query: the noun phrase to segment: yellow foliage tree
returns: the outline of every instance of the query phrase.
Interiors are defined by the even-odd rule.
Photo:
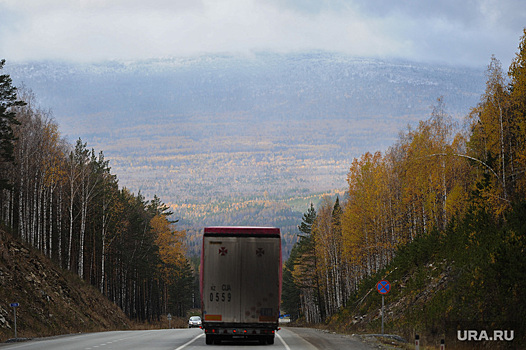
[[[366,153],[359,159],[354,159],[349,172],[347,180],[349,184],[349,202],[345,208],[342,220],[343,224],[342,230],[344,246],[343,251],[348,263],[354,267],[352,273],[355,278],[359,279],[375,271],[388,261],[393,247],[390,235],[392,222],[390,215],[392,211],[391,198],[388,193],[390,178],[387,173],[386,165],[380,152],[374,154]]]
[[[511,115],[512,121],[511,126],[513,133],[513,138],[509,143],[511,158],[511,180],[516,182],[516,197],[524,199],[526,196],[526,176],[523,175],[526,171],[526,29],[525,27],[519,46],[519,50],[510,67],[508,74],[510,78],[510,93]]]
[[[152,231],[156,238],[155,240],[156,244],[159,248],[159,255],[162,263],[160,267],[164,278],[167,283],[169,283],[175,267],[179,267],[186,263],[186,260],[184,256],[185,249],[184,244],[184,239],[186,235],[186,230],[178,231],[173,229],[172,225],[166,217],[165,215],[157,214],[151,219],[150,224]]]
[[[508,146],[511,141],[513,125],[513,121],[510,114],[509,97],[506,87],[500,62],[493,56],[486,72],[487,79],[486,90],[481,101],[470,113],[472,135],[470,141],[470,150],[472,156],[482,161],[487,166],[478,171],[479,178],[485,174],[489,175],[488,182],[481,191],[481,195],[490,206],[495,214],[499,215],[510,206],[510,190],[509,175],[513,172],[512,168],[513,164],[512,155]]]
[[[374,154],[366,153],[353,161],[348,174],[349,198],[342,217],[343,247],[342,251],[346,262],[349,266],[349,277],[358,281],[365,276],[374,273],[386,265],[393,257],[397,246],[412,240],[419,234],[426,233],[433,229],[443,230],[452,216],[461,214],[466,210],[471,184],[469,180],[470,168],[465,150],[465,137],[460,133],[454,135],[455,125],[445,112],[443,101],[439,99],[430,119],[419,123],[417,128],[401,135],[399,142],[388,150],[384,157],[379,151]]]

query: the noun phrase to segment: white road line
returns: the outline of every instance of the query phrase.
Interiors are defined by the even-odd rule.
[[[277,332],[276,335],[280,340],[284,346],[286,350],[291,350],[290,348],[283,339]]]
[[[201,334],[192,339],[186,343],[182,345],[175,349],[176,350],[181,350],[199,338],[205,335],[203,334],[205,333],[201,333]]]

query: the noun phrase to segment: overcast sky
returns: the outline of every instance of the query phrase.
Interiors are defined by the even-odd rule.
[[[526,25],[526,0],[197,0],[0,0],[0,57],[10,61],[20,61],[49,59],[93,61],[112,59],[141,59],[155,57],[171,57],[217,53],[234,53],[249,54],[261,51],[283,52],[317,50],[341,52],[362,57],[400,58],[418,61],[436,61],[467,65],[486,66],[494,53],[506,69],[516,52],[523,29]]]

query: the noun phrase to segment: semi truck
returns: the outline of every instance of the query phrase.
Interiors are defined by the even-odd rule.
[[[278,325],[282,278],[282,262],[280,228],[270,227],[219,227],[204,227],[200,267],[200,286],[202,313],[202,326],[204,330],[207,344],[218,344],[224,340],[247,339],[257,340],[262,344],[273,344]]]

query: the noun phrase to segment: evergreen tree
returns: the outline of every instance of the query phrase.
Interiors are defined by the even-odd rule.
[[[290,315],[291,320],[293,321],[299,318],[301,311],[301,307],[300,290],[294,281],[293,274],[294,266],[300,253],[299,244],[295,244],[288,259],[285,263],[283,271],[282,300],[282,311],[283,311]]]
[[[192,306],[192,301],[193,279],[192,269],[188,260],[184,259],[182,264],[171,266],[171,275],[172,279],[168,284],[168,312],[169,312],[178,317],[185,317],[188,311]]]
[[[319,305],[321,298],[319,282],[316,269],[317,264],[315,250],[315,240],[312,234],[312,229],[316,222],[317,214],[312,202],[307,212],[303,216],[302,221],[298,228],[303,235],[299,234],[300,240],[296,245],[297,253],[293,257],[290,264],[292,269],[291,272],[294,284],[299,292],[302,316],[304,317],[306,322],[313,323],[320,322],[322,318]]]
[[[296,243],[292,249],[291,254],[285,264],[283,272],[282,301],[282,307],[284,311],[291,315],[291,319],[295,320],[303,316],[307,322],[319,321],[318,308],[315,299],[314,289],[317,284],[315,281],[315,265],[314,242],[311,236],[313,226],[317,215],[312,202],[306,214],[304,213],[302,221],[298,228],[300,232],[300,241]]]
[[[339,198],[339,196],[337,196],[333,209],[332,214],[332,224],[334,229],[337,230],[341,230],[341,216],[343,213],[343,211],[340,205]],[[338,233],[341,234],[341,233],[342,232]]]
[[[13,107],[26,105],[24,101],[17,100],[17,89],[12,84],[12,80],[9,75],[0,75],[0,164],[2,167],[2,172],[5,163],[11,163],[15,160],[13,155],[15,138],[12,126],[20,124],[16,118],[16,115]],[[4,173],[2,174],[0,180],[0,189],[6,188],[10,187],[9,182]],[[0,62],[0,70],[2,69],[6,61],[2,59]]]
[[[307,212],[303,214],[303,218],[301,223],[298,227],[299,231],[305,235],[302,236],[300,233],[300,237],[308,237],[310,236],[312,229],[312,225],[313,225],[317,215],[312,202],[311,201],[310,207]]]

